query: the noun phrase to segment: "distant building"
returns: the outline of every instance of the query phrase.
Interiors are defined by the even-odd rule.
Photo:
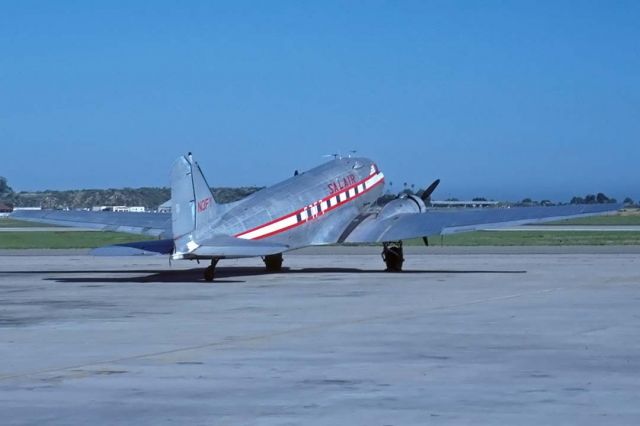
[[[42,207],[14,207],[13,211],[38,211],[42,210]]]
[[[13,210],[13,207],[4,203],[0,203],[0,217],[4,217],[9,215]]]
[[[126,212],[141,213],[146,211],[145,206],[134,206],[130,207],[126,206],[95,206],[91,208],[91,211],[98,212],[102,211],[111,212]]]
[[[158,213],[171,213],[171,199],[160,205],[157,210]]]
[[[431,206],[436,207],[446,207],[450,208],[455,207],[461,208],[462,207],[467,208],[490,207],[497,207],[500,202],[496,201],[476,201],[470,200],[466,201],[431,201]]]
[[[93,208],[92,206],[92,211],[97,211],[97,212],[101,211],[110,212],[118,211],[123,212],[121,211],[126,211],[127,207],[125,206],[94,206]]]

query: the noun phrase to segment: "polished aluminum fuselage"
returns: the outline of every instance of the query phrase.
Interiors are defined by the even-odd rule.
[[[349,224],[376,201],[383,192],[384,177],[372,161],[365,158],[338,158],[259,191],[239,202],[227,205],[218,205],[221,209],[219,217],[205,228],[200,230],[196,238],[214,234],[231,235],[240,238],[269,241],[287,245],[290,249],[312,245],[322,245],[336,243]]]

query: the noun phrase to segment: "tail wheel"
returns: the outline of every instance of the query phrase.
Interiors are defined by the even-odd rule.
[[[219,259],[215,258],[211,260],[211,265],[207,267],[204,271],[203,276],[206,282],[211,282],[214,280],[215,276],[215,269]]]
[[[383,247],[382,258],[386,265],[386,271],[391,272],[398,272],[402,271],[403,262],[404,262],[402,243],[400,240],[399,242],[387,243],[383,243]]]
[[[211,282],[214,280],[215,276],[215,268],[212,266],[208,266],[204,271],[204,277],[205,281],[210,282]]]
[[[267,272],[278,272],[282,271],[283,257],[281,253],[278,254],[265,256],[263,258]]]

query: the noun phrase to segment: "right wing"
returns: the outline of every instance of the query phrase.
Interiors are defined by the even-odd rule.
[[[86,228],[146,235],[164,238],[171,238],[171,215],[166,213],[144,213],[110,212],[71,211],[53,210],[19,210],[13,212],[10,217],[21,220],[56,225]]]
[[[590,216],[608,213],[618,210],[621,204],[593,204],[591,205],[568,205],[549,207],[484,208],[478,209],[434,209],[421,213],[402,213],[386,218],[380,219],[373,215],[369,216],[360,222],[345,238],[342,242],[349,243],[366,243],[396,241],[440,234],[448,234],[486,229],[545,222],[562,219]]]
[[[164,255],[171,254],[173,259],[196,259],[229,258],[264,256],[283,252],[289,249],[289,246],[267,242],[241,239],[225,235],[214,235],[200,242],[196,242],[190,238],[183,241],[168,239],[145,241],[119,244],[98,248],[91,251],[91,255],[106,256]]]
[[[248,240],[220,234],[216,234],[201,241],[196,241],[189,236],[184,238],[180,238],[175,241],[176,248],[172,259],[225,258],[253,257],[270,255],[284,252],[288,250],[290,246],[264,241]]]

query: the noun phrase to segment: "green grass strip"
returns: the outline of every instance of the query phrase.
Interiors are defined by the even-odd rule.
[[[429,238],[430,245],[459,246],[556,246],[597,245],[640,245],[640,232],[606,231],[491,231],[478,231],[444,236],[433,236]],[[422,239],[413,239],[405,242],[410,245],[423,245]]]
[[[91,232],[81,231],[67,232],[63,231],[29,232],[28,231],[18,232],[8,231],[10,232],[0,232],[0,249],[64,249],[87,248],[94,248],[113,244],[117,244],[154,239],[147,236],[113,232]]]
[[[640,225],[640,215],[611,215],[607,216],[600,216],[570,219],[546,223],[543,225],[561,225],[602,226],[625,226]]]
[[[0,220],[0,228],[21,228],[44,227],[56,227],[56,225],[51,225],[39,223],[17,220],[12,218],[2,217]]]
[[[442,244],[446,246],[531,246],[538,245],[542,246],[609,245],[640,245],[640,232],[604,231],[503,231],[479,231],[473,232],[442,236],[433,236],[429,238],[430,244],[436,246]],[[48,249],[93,248],[107,245],[154,239],[146,236],[112,232],[87,232],[83,231],[73,232],[57,231],[35,232],[11,232],[0,232],[0,249]],[[414,239],[404,242],[409,245],[423,245],[422,239]]]

